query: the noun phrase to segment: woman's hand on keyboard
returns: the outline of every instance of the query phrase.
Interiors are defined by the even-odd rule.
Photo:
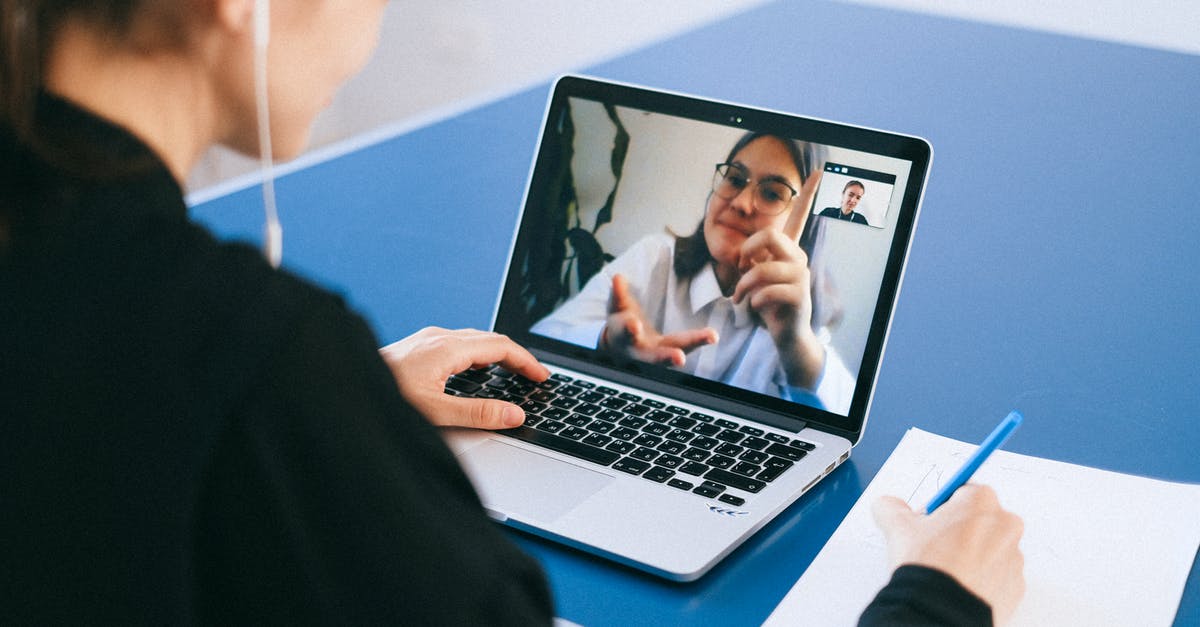
[[[524,410],[511,403],[496,399],[455,397],[444,393],[447,379],[458,372],[495,364],[534,381],[543,381],[550,373],[533,355],[504,335],[471,329],[455,330],[428,327],[404,339],[380,349],[380,353],[391,370],[403,397],[429,421],[438,426],[459,426],[488,429],[502,429],[516,427],[524,422]]]

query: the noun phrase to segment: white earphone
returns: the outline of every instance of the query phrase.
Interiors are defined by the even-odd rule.
[[[269,16],[269,0],[255,0],[253,16],[254,74],[257,125],[265,219],[263,253],[272,267],[279,268],[282,256],[282,230],[278,217],[275,201],[272,151],[270,129],[267,77],[267,54],[270,27]]]

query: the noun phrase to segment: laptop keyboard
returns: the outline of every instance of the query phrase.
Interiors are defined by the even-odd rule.
[[[701,413],[583,379],[556,373],[540,384],[495,366],[458,373],[447,381],[446,394],[507,400],[522,407],[526,413],[525,425],[499,433],[671,487],[740,507],[746,499],[726,491],[730,488],[756,494],[816,447],[812,443],[765,431],[757,427]]]

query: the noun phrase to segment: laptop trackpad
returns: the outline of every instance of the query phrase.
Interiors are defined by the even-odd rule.
[[[459,461],[466,469],[485,506],[496,512],[512,518],[550,522],[568,512],[612,481],[610,476],[495,440],[487,440],[459,455]]]

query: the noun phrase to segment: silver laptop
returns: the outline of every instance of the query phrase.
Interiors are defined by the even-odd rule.
[[[688,582],[701,576],[848,458],[864,429],[931,157],[930,145],[920,138],[572,75],[556,81],[549,103],[492,327],[531,349],[554,373],[548,381],[533,382],[497,367],[466,371],[448,381],[446,393],[507,399],[525,408],[528,422],[518,429],[499,432],[452,430],[446,436],[495,521],[670,579]]]

